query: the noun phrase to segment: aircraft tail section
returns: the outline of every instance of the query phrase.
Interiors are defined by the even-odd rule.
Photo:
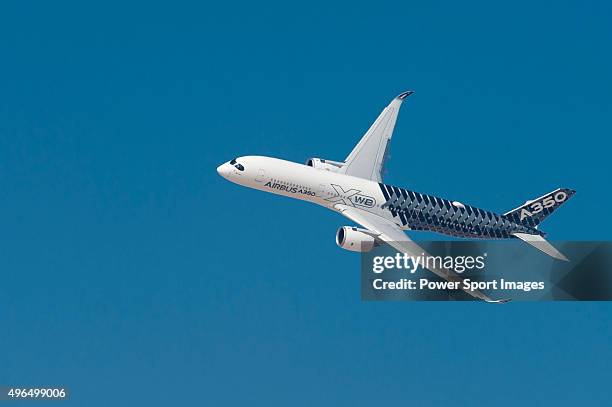
[[[528,201],[523,205],[515,209],[504,214],[505,217],[515,222],[523,224],[532,227],[537,227],[541,222],[575,194],[576,191],[568,188],[560,188],[533,200]]]
[[[513,233],[513,235],[529,244],[548,255],[554,258],[565,261],[569,261],[566,257],[547,241],[540,235],[520,233]]]

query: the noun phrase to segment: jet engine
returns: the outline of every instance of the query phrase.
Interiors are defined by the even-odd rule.
[[[376,239],[372,236],[370,232],[364,229],[353,227],[344,226],[339,228],[336,234],[336,242],[339,247],[347,250],[359,252],[368,252],[377,245]]]
[[[306,161],[306,165],[315,168],[334,172],[338,172],[338,171],[344,164],[343,162],[339,162],[328,160],[317,158],[310,158]]]

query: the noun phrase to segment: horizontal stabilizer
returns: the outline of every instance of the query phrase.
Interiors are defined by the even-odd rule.
[[[513,235],[529,244],[533,246],[539,250],[554,258],[565,261],[569,261],[566,257],[540,235],[529,234],[521,233],[513,233]]]

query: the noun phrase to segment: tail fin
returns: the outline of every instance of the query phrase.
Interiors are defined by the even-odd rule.
[[[505,217],[515,222],[536,228],[541,222],[575,194],[576,191],[568,188],[559,188],[543,196],[527,202],[523,205],[515,209],[504,214]]]

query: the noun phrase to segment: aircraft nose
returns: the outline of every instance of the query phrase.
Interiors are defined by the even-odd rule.
[[[230,165],[226,163],[224,163],[217,168],[217,173],[221,176],[225,178],[228,178],[230,174]]]

